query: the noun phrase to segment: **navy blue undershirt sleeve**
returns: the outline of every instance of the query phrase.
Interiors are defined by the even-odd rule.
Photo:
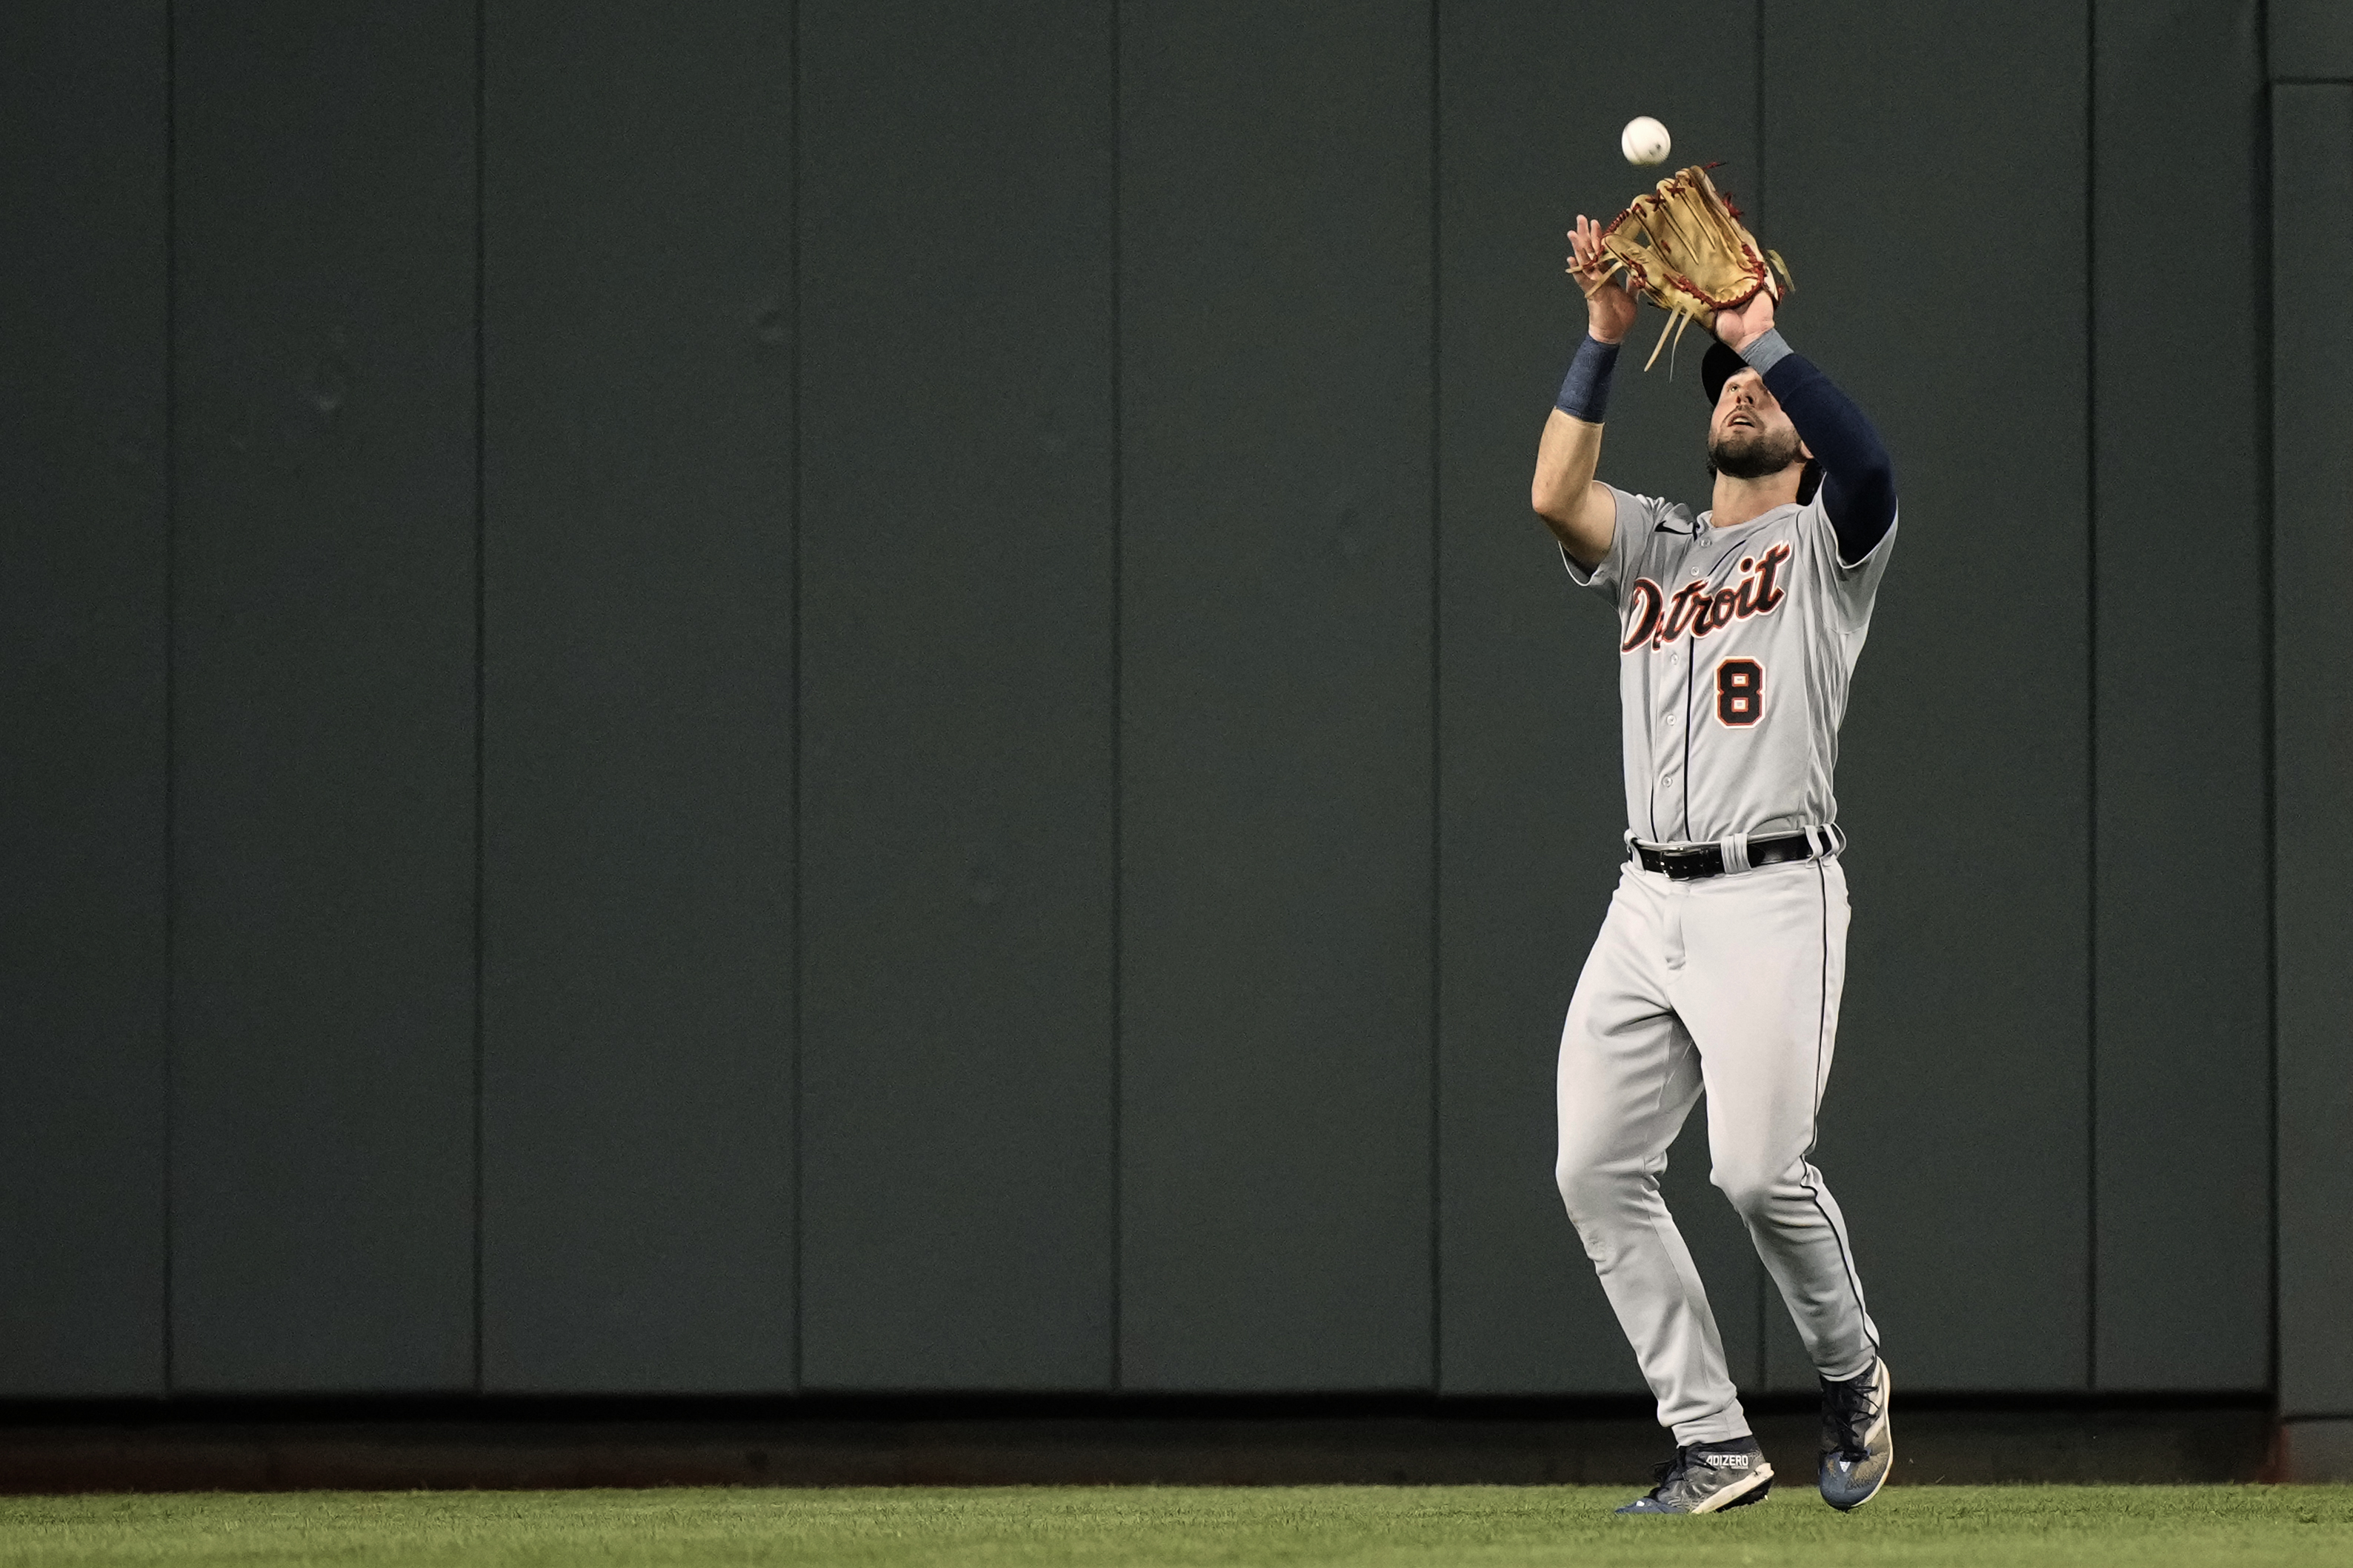
[[[1789,349],[1777,330],[1762,334],[1741,352],[1744,360],[1755,367],[1822,468],[1821,500],[1838,541],[1841,563],[1852,566],[1864,560],[1886,534],[1896,516],[1897,497],[1891,458],[1868,418],[1816,365]]]

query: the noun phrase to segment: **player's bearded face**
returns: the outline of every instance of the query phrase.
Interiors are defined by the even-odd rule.
[[[1709,461],[1716,471],[1736,479],[1755,479],[1777,474],[1801,460],[1800,441],[1795,427],[1768,395],[1761,395],[1761,383],[1746,387],[1740,383],[1755,379],[1746,376],[1727,384],[1711,423],[1708,450]]]

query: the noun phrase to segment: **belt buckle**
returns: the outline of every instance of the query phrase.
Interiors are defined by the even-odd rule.
[[[1708,875],[1707,859],[1709,847],[1699,846],[1676,849],[1663,849],[1659,851],[1664,873],[1672,880],[1698,880]]]

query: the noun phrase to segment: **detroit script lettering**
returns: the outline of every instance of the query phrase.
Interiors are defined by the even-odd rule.
[[[1687,635],[1695,640],[1735,622],[1774,612],[1788,596],[1779,578],[1793,552],[1788,542],[1778,542],[1757,555],[1743,557],[1738,563],[1740,580],[1711,594],[1707,579],[1694,578],[1668,598],[1660,585],[1646,577],[1636,580],[1630,592],[1625,638],[1621,643],[1620,654],[1630,653],[1646,644],[1655,650]]]

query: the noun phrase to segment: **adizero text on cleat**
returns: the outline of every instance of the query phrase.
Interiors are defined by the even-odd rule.
[[[1822,1379],[1822,1423],[1819,1466],[1820,1490],[1826,1502],[1843,1512],[1870,1500],[1883,1484],[1892,1465],[1894,1448],[1889,1407],[1893,1382],[1883,1361],[1876,1361],[1869,1371],[1843,1383]]]
[[[1772,1472],[1753,1436],[1735,1439],[1679,1447],[1675,1457],[1654,1468],[1655,1486],[1649,1494],[1614,1510],[1621,1514],[1704,1514],[1764,1500],[1769,1492]]]

